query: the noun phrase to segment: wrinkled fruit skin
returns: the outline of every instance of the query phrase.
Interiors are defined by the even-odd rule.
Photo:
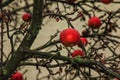
[[[23,80],[23,77],[22,73],[18,72],[17,72],[12,75],[10,80]]]
[[[95,16],[91,18],[88,20],[88,26],[94,29],[97,29],[101,26],[101,22],[100,18],[99,18]]]
[[[25,13],[24,15],[23,13],[22,19],[26,22],[30,22],[31,20],[31,14],[27,13]]]
[[[60,41],[63,45],[67,47],[71,47],[78,44],[80,36],[79,32],[77,30],[70,28],[68,28],[64,30],[60,33]]]
[[[105,4],[109,4],[114,1],[112,0],[102,0],[100,1]]]
[[[79,50],[74,50],[72,54],[72,57],[80,56],[83,57],[85,55],[83,51],[78,49]]]
[[[85,47],[88,43],[88,42],[87,38],[81,37],[79,41],[78,46],[80,47],[84,45]],[[82,45],[81,43],[82,41]]]

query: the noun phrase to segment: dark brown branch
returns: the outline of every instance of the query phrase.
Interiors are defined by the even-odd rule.
[[[82,59],[72,58],[68,57],[55,54],[50,54],[45,52],[41,52],[28,50],[23,50],[23,53],[29,54],[39,58],[46,58],[47,59],[51,57],[54,59],[65,61],[67,61],[69,63],[78,63],[76,64],[84,66],[89,67],[89,63],[91,65],[96,65],[102,69],[102,72],[103,70],[106,75],[110,75],[114,77],[116,77],[120,79],[120,74],[117,73],[108,68],[101,63],[93,60],[91,59]]]
[[[43,0],[34,0],[33,11],[33,13],[32,22],[28,32],[24,38],[22,42],[16,52],[14,52],[14,54],[6,64],[4,68],[4,71],[6,71],[6,75],[5,73],[3,77],[3,75],[0,75],[0,80],[8,80],[8,77],[16,70],[17,66],[18,66],[25,55],[25,54],[21,52],[21,49],[24,48],[24,49],[27,48],[29,49],[34,41],[39,31],[42,21],[42,14],[43,4]]]

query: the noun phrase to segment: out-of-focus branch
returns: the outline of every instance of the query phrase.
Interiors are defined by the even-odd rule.
[[[12,2],[16,0],[6,0],[2,5],[2,7],[4,7],[8,5]]]

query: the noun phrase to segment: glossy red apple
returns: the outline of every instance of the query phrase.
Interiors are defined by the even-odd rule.
[[[112,0],[102,0],[100,1],[105,4],[109,4],[114,1]]]
[[[24,15],[23,13],[22,19],[26,22],[30,22],[32,17],[31,18],[31,14],[29,13],[25,13]]]
[[[93,16],[95,17],[91,17],[88,21],[88,26],[94,29],[98,29],[101,25],[101,21],[99,17]]]
[[[23,80],[23,74],[19,72],[16,72],[11,76],[10,80]]]
[[[80,56],[81,57],[85,56],[84,52],[83,51],[78,49],[79,50],[74,50],[72,54],[70,55],[73,57]]]
[[[80,47],[84,45],[85,47],[88,43],[88,42],[87,38],[83,37],[80,37],[80,39],[78,45]]]
[[[60,33],[60,41],[63,45],[67,47],[71,47],[77,44],[78,44],[80,36],[79,32],[75,29],[71,28],[68,28],[64,30]]]

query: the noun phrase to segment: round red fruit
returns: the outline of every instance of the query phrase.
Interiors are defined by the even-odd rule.
[[[60,33],[60,40],[63,45],[67,47],[71,47],[78,44],[80,36],[79,32],[75,29],[71,28],[68,28],[64,30]]]
[[[112,0],[102,0],[100,1],[105,4],[109,4],[114,1]]]
[[[82,45],[86,46],[88,43],[88,42],[87,38],[81,37],[80,38],[78,45],[79,46],[84,46]]]
[[[80,56],[81,57],[85,56],[84,52],[83,51],[78,49],[79,50],[74,50],[72,54],[72,57]]]
[[[29,13],[25,13],[24,15],[23,13],[22,19],[26,22],[30,22],[32,17],[31,18],[31,14]]]
[[[15,72],[11,77],[11,79],[9,80],[23,80],[23,74],[19,72]]]
[[[101,21],[100,18],[99,18],[95,16],[93,17],[91,17],[88,21],[88,26],[94,29],[98,29],[101,25]]]

